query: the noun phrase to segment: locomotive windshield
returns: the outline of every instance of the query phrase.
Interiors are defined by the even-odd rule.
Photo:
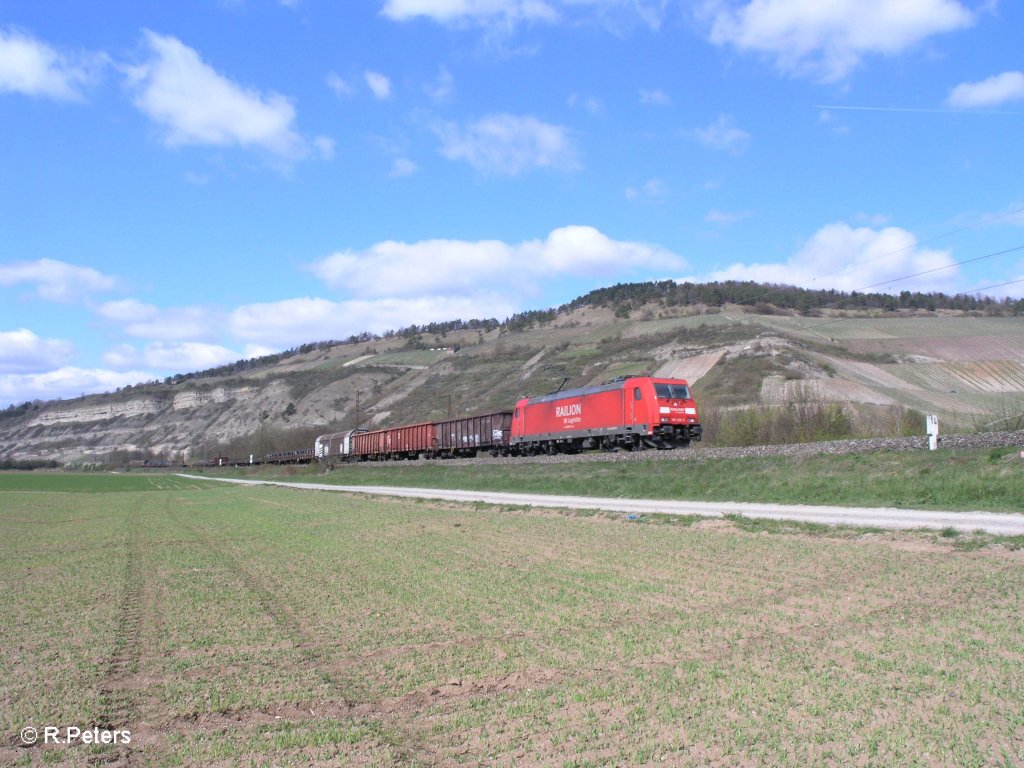
[[[684,385],[663,383],[655,383],[654,385],[657,399],[670,399],[687,400],[691,399],[691,395],[688,386]]]

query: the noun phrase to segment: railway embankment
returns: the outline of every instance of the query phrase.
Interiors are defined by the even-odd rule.
[[[694,442],[690,448],[670,451],[614,452],[594,452],[548,456],[501,458],[507,462],[567,462],[651,460],[696,461],[735,458],[786,456],[841,455],[860,453],[928,451],[929,447],[927,436],[911,437],[885,437],[800,443],[710,448]],[[1024,451],[1024,430],[948,435],[940,437],[939,448],[946,449],[978,450],[1019,446]],[[468,464],[490,464],[495,461],[489,457],[456,460]]]

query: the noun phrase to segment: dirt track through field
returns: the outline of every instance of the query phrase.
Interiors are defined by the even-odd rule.
[[[346,486],[317,483],[305,483],[206,477],[195,475],[179,474],[188,479],[202,479],[246,485],[269,485],[306,490],[328,491],[489,504],[596,510],[638,515],[653,514],[717,517],[734,514],[752,518],[786,520],[834,525],[841,525],[895,529],[954,529],[966,532],[979,531],[999,535],[1024,535],[1024,515],[978,511],[952,512],[887,508],[869,508],[724,502],[684,501],[649,499],[638,500],[574,496],[376,486]]]
[[[141,634],[144,574],[142,568],[138,526],[136,521],[127,527],[125,533],[125,562],[121,598],[118,605],[118,619],[113,652],[107,663],[106,675],[100,686],[100,712],[95,725],[102,729],[112,731],[132,727],[138,720],[138,708],[130,682],[131,676],[138,671],[141,655]],[[132,765],[133,751],[130,743],[118,745],[113,754],[121,765]],[[89,764],[100,764],[110,761],[111,752],[90,756]]]

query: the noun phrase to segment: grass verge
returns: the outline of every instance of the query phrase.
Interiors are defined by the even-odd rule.
[[[268,467],[254,473],[245,470],[235,473],[264,478],[308,480],[346,485],[392,485],[413,487],[511,491],[610,497],[894,507],[943,510],[1024,512],[1024,462],[1017,457],[985,450],[943,450],[932,452],[884,452],[858,454],[716,459],[702,458],[699,452],[678,452],[678,457],[623,456],[622,460],[563,463],[497,461],[474,465],[436,461],[343,465],[325,474],[317,466],[290,474]]]

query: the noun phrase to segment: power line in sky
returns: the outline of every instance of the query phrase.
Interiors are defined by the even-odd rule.
[[[1024,250],[1024,245],[1023,245],[973,258],[951,263],[946,265],[903,276],[886,280],[866,286],[858,290],[865,291],[869,289],[884,285],[888,285],[905,280],[971,263],[985,260],[1017,251]]]
[[[815,109],[846,111],[882,112],[895,113],[953,114],[1024,116],[1024,112],[1014,111],[943,108],[920,108],[875,106],[833,105],[814,105]]]

